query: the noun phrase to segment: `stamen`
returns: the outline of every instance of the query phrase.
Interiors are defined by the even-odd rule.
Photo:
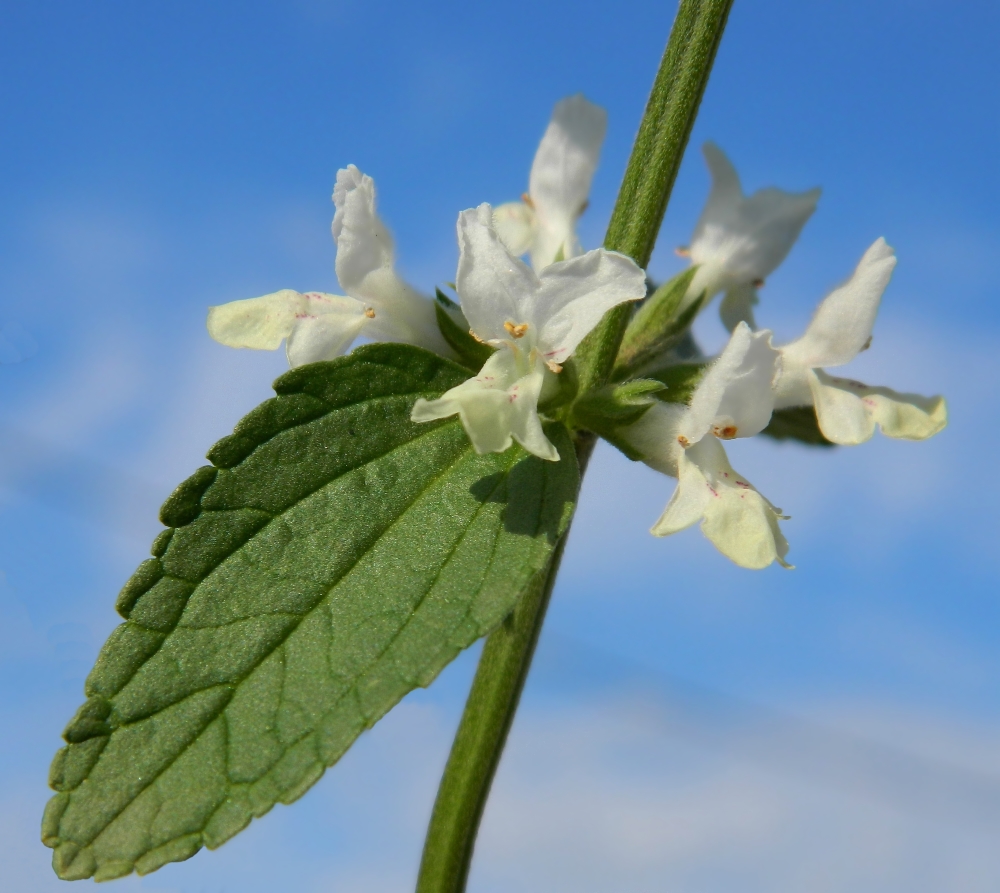
[[[524,336],[530,326],[526,323],[516,324],[506,321],[504,324],[504,329],[514,338],[518,339]]]
[[[553,361],[547,361],[546,365],[553,373],[558,374],[563,371],[563,366]]]
[[[676,255],[680,257],[690,257],[690,251],[689,247],[685,246],[679,246],[674,249]]]
[[[677,441],[682,447],[686,448],[690,446],[690,442],[688,438],[682,434],[677,437]]]
[[[713,433],[720,439],[728,440],[736,438],[738,430],[736,425],[727,425],[725,426],[713,426]]]
[[[370,307],[365,309],[364,314],[368,319],[374,319],[376,316],[375,310]]]
[[[522,194],[521,199],[523,203],[533,210],[535,209],[535,205],[533,200],[531,196],[526,192]]]
[[[473,338],[477,342],[481,344],[486,344],[486,342],[477,335],[474,330],[470,328],[469,333]]]

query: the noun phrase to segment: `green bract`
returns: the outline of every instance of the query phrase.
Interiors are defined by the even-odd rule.
[[[195,472],[165,503],[160,517],[168,526],[119,597],[118,610],[127,620],[111,635],[86,683],[87,701],[69,725],[49,778],[57,793],[46,810],[42,833],[60,877],[108,879],[190,857],[202,846],[216,847],[274,806],[297,799],[372,725],[414,687],[426,685],[464,648],[499,625],[546,563],[571,514],[578,487],[578,469],[568,433],[562,425],[549,425],[546,434],[560,450],[561,462],[544,462],[515,447],[502,454],[476,455],[458,421],[418,425],[408,421],[415,398],[436,396],[469,376],[467,370],[416,347],[379,344],[360,348],[347,357],[297,368],[275,382],[276,397],[258,407],[208,453],[212,465]]]

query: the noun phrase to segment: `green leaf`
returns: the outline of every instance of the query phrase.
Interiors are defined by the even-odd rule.
[[[476,339],[471,333],[470,326],[459,305],[446,296],[441,290],[437,288],[435,307],[437,322],[442,335],[455,352],[462,364],[472,370],[478,372],[493,353],[495,348]]]
[[[614,378],[620,380],[634,375],[659,360],[675,346],[689,328],[702,306],[704,295],[692,301],[682,310],[686,294],[697,268],[691,267],[659,287],[643,303],[633,317],[624,334],[613,374]]]
[[[128,619],[112,633],[86,683],[87,701],[71,721],[49,778],[57,793],[46,809],[42,831],[59,877],[108,879],[190,857],[202,846],[217,847],[276,804],[295,801],[371,726],[415,686],[426,686],[459,651],[497,627],[546,563],[571,514],[580,478],[567,429],[551,423],[545,431],[563,456],[557,463],[542,461],[515,447],[502,454],[476,455],[457,420],[417,426],[408,419],[415,398],[436,395],[468,378],[467,370],[416,347],[379,344],[358,348],[350,356],[294,369],[275,382],[276,397],[258,407],[208,453],[213,466],[202,468],[177,489],[162,508],[165,529],[118,599],[118,610]]]
[[[819,427],[814,408],[810,406],[784,408],[774,412],[768,425],[761,433],[776,440],[795,440],[811,446],[830,447],[835,445],[824,436]]]

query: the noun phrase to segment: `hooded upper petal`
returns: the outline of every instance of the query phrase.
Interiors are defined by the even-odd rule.
[[[890,279],[896,263],[893,249],[880,237],[866,251],[849,280],[829,294],[820,304],[804,335],[798,340],[783,347],[782,352],[790,368],[812,368],[824,366],[839,366],[849,362],[869,344],[882,295]]]
[[[438,328],[433,304],[398,276],[394,268],[394,244],[390,233],[376,212],[376,192],[373,180],[352,165],[338,172],[333,198],[336,209],[331,231],[337,244],[336,272],[342,286],[348,294],[364,302],[375,313],[371,324],[366,326],[365,334],[377,340],[412,343],[446,355],[450,352]]]
[[[596,169],[606,129],[607,117],[604,109],[591,103],[580,94],[559,101],[555,106],[551,120],[536,153],[529,180],[529,194],[538,218],[538,231],[535,245],[531,249],[533,267],[540,269],[553,262],[561,250],[565,259],[581,252],[575,233],[575,222],[586,206],[593,174]]]
[[[460,297],[463,311],[476,335],[484,341],[502,341],[510,337],[503,323],[538,325],[529,315],[533,307],[532,298],[539,287],[538,278],[528,266],[509,252],[492,225],[491,207],[485,203],[476,208],[459,213],[457,227],[460,255],[456,280],[456,289]]]
[[[764,189],[744,198],[736,171],[720,148],[709,142],[702,148],[713,181],[707,203],[695,227],[690,247],[691,262],[701,266],[688,292],[694,296],[707,289],[711,294],[720,289],[765,279],[784,259],[816,206],[820,193],[819,188],[795,194],[774,188]]]
[[[776,561],[786,567],[788,544],[781,531],[778,522],[784,516],[730,465],[722,444],[713,436],[709,436],[685,451],[680,457],[678,465],[678,485],[666,509],[651,531],[654,535],[665,536],[701,521],[702,531],[723,554],[742,567],[757,569],[765,567]]]
[[[770,344],[771,332],[767,330],[753,333],[745,323],[740,323],[734,330],[726,347],[716,361],[708,368],[691,398],[688,411],[680,427],[680,434],[690,444],[696,443],[710,432],[726,439],[754,436],[768,424],[774,405],[773,384],[778,370],[779,354]]]
[[[913,394],[902,394],[887,388],[869,386],[857,381],[830,376],[820,369],[809,372],[809,381],[820,429],[830,441],[843,445],[855,445],[871,439],[877,424],[885,435],[898,439],[923,440],[941,431],[947,425],[947,408],[945,400],[939,396],[929,398]]]
[[[341,285],[347,292],[365,300],[365,279],[371,272],[382,269],[393,269],[394,245],[391,235],[376,212],[376,197],[374,181],[355,166],[351,165],[338,171],[333,194],[335,213],[332,225],[332,234],[337,245],[336,272]]]

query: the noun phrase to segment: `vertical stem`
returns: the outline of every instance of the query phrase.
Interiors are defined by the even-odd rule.
[[[631,256],[641,268],[648,265],[670,195],[711,70],[733,0],[682,0],[640,126],[607,231],[604,246]],[[612,371],[620,343],[629,319],[632,305],[622,304],[608,312],[600,325],[592,331],[576,351],[581,393],[603,385]]]
[[[471,863],[476,834],[507,735],[511,726],[543,622],[565,542],[564,536],[555,550],[550,568],[538,575],[504,623],[489,636],[484,647],[463,716],[451,750],[436,800],[425,845],[417,887],[417,892],[464,891]]]
[[[566,542],[568,531],[555,549],[550,566],[531,583],[507,621],[487,639],[438,792],[425,843],[416,893],[463,893],[469,873],[478,826],[531,663]],[[654,84],[605,238],[605,247],[628,254],[643,268],[648,262],[733,0],[682,0]],[[603,384],[612,370],[628,317],[628,307],[613,309],[576,351],[581,393]],[[584,431],[577,436],[577,456],[582,476],[595,443],[594,436]]]

